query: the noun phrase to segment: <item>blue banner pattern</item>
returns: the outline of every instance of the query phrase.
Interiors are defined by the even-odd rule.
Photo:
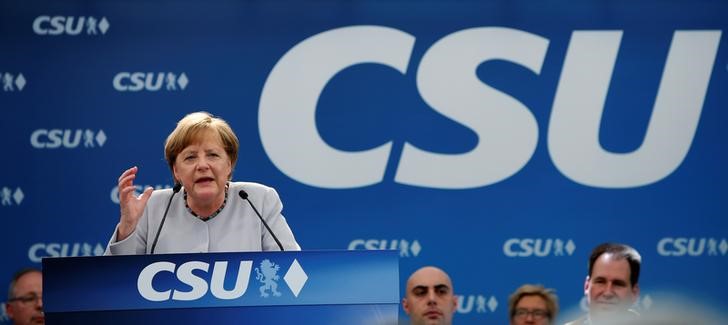
[[[9,279],[20,266],[39,266],[43,257],[100,255],[119,217],[117,178],[126,167],[139,166],[138,187],[171,188],[172,178],[163,157],[163,142],[181,116],[204,109],[227,120],[241,139],[240,157],[232,178],[275,186],[284,202],[284,214],[303,249],[398,250],[400,255],[400,293],[409,274],[420,266],[434,264],[450,272],[460,298],[455,321],[461,324],[506,324],[508,294],[523,283],[540,283],[557,289],[563,310],[578,313],[583,309],[583,283],[589,250],[602,241],[628,242],[640,251],[644,259],[639,307],[645,311],[661,303],[658,292],[673,292],[716,310],[726,310],[724,275],[728,269],[728,223],[724,184],[728,181],[726,144],[728,65],[724,32],[728,27],[728,2],[711,0],[587,1],[273,1],[100,1],[88,2],[54,1],[0,2],[0,135],[7,147],[0,166],[0,244],[5,247],[0,279]]]

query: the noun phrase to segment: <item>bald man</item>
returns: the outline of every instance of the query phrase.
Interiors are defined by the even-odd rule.
[[[405,312],[409,315],[412,325],[451,325],[453,316],[456,310],[457,299],[453,292],[452,282],[449,276],[442,270],[436,267],[431,266],[427,266],[419,269],[412,274],[407,281],[406,294],[402,301],[402,305]]]

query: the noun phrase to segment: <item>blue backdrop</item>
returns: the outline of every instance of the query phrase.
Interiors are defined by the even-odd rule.
[[[636,247],[644,257],[641,308],[648,309],[660,303],[657,292],[675,292],[717,309],[728,308],[723,280],[727,270],[728,228],[725,184],[728,65],[723,31],[728,27],[728,3],[721,1],[653,1],[215,1],[0,1],[0,134],[5,148],[0,163],[0,243],[4,248],[0,279],[8,279],[21,266],[40,266],[41,257],[100,255],[119,217],[116,178],[126,167],[139,166],[138,185],[171,188],[171,176],[163,157],[163,142],[178,120],[191,111],[206,110],[229,121],[242,142],[234,179],[259,182],[275,187],[283,198],[285,215],[303,249],[400,249],[401,293],[407,276],[419,266],[434,264],[448,270],[461,297],[456,322],[463,324],[504,324],[507,320],[507,295],[522,283],[540,283],[557,289],[563,309],[579,310],[588,254],[592,247],[604,241],[623,241]]]

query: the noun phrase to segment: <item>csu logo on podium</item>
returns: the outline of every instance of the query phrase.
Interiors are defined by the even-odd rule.
[[[234,287],[229,290],[224,287],[225,280],[228,268],[228,261],[215,261],[212,266],[208,263],[200,261],[189,261],[178,266],[174,263],[165,261],[156,262],[148,265],[140,272],[137,281],[137,288],[140,295],[146,300],[160,302],[172,300],[181,301],[191,301],[203,298],[209,291],[216,299],[229,300],[238,299],[246,293],[252,271],[253,261],[239,261],[237,276]],[[259,289],[260,295],[264,299],[271,296],[278,297],[283,294],[278,290],[278,285],[280,265],[272,262],[268,259],[264,259],[255,270],[257,274],[256,279],[262,283]],[[283,278],[295,297],[298,296],[308,278],[298,261],[294,259]],[[155,277],[165,272],[174,274],[173,282],[167,290],[159,291],[152,286]],[[180,290],[178,284],[183,284],[184,289],[191,288],[190,290]],[[211,276],[205,276],[211,272]]]
[[[261,297],[267,297],[271,295],[267,292],[269,289],[273,296],[281,296],[281,293],[277,289],[278,285],[277,282],[281,277],[277,274],[280,268],[280,266],[274,263],[267,259],[264,259],[260,264],[260,268],[256,268],[255,270],[257,274],[256,279],[260,281],[263,285],[259,288]]]

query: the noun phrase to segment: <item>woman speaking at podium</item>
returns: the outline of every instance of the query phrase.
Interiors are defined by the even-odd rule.
[[[118,180],[121,216],[107,247],[104,255],[121,255],[144,254],[284,250],[301,250],[282,213],[282,204],[276,191],[272,188],[256,183],[231,181],[232,171],[238,158],[239,141],[227,122],[206,112],[196,112],[185,116],[165,141],[165,156],[174,177],[175,185],[173,189],[154,190],[148,187],[139,197],[135,196],[134,181],[138,172],[138,167],[132,167],[123,172]]]

